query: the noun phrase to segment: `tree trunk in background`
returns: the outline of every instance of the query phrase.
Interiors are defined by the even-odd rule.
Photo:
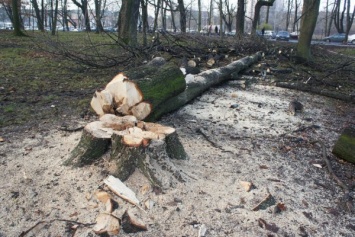
[[[176,30],[175,16],[175,12],[172,5],[171,0],[169,3],[171,17],[172,27],[174,31],[175,33],[177,29]]]
[[[159,11],[161,3],[161,0],[158,0],[156,5],[155,6],[155,11],[154,22],[153,31],[154,33],[157,28],[158,26],[158,19]]]
[[[32,5],[34,9],[37,21],[38,29],[43,32],[44,30],[43,18],[42,18],[40,10],[38,5],[37,0],[31,0]]]
[[[63,21],[63,26],[67,32],[68,30],[69,32],[68,19],[68,15],[67,4],[67,0],[64,0],[63,3],[62,9]]]
[[[208,22],[208,34],[210,34],[213,29],[211,31],[210,26],[212,25],[213,17],[213,0],[211,0],[210,3],[209,15]]]
[[[13,19],[14,35],[17,36],[25,36],[25,35],[21,30],[22,26],[21,28],[20,14],[20,10],[19,1],[15,0],[12,0],[12,11]]]
[[[119,16],[119,38],[121,39],[127,44],[131,46],[136,46],[137,42],[137,25],[139,13],[139,10],[140,0],[123,0],[122,3]]]
[[[244,34],[244,28],[245,10],[245,1],[243,0],[238,0],[238,5],[236,19],[236,33],[239,37],[240,36]]]
[[[350,0],[346,0],[348,1],[347,4],[347,8],[346,25],[346,37],[344,41],[347,42],[349,33],[351,29],[353,22],[355,14],[355,4],[351,15],[350,10]]]
[[[184,5],[184,1],[182,0],[178,0],[178,6],[180,14],[180,25],[181,31],[182,33],[186,33],[186,10]]]
[[[338,33],[344,33],[344,16],[346,8],[346,0],[345,0],[342,12],[340,9],[341,7],[341,0],[336,0],[335,4],[334,15],[334,22],[335,28],[336,28]]]
[[[101,21],[102,15],[101,8],[102,10],[102,1],[100,0],[94,0],[95,10],[95,17],[96,29],[96,33],[103,32],[103,26]]]
[[[223,17],[222,4],[222,0],[220,0],[219,3],[219,11],[220,15],[219,30],[219,34],[222,38],[223,34],[223,29],[222,31],[223,27],[222,29],[223,25]]]
[[[297,31],[298,31],[298,25],[297,27],[298,23],[299,18],[298,20],[298,14],[299,4],[298,0],[295,0],[295,6],[294,17],[293,28],[292,28],[294,32]]]
[[[308,61],[312,60],[311,59],[311,50],[310,48],[312,37],[315,27],[317,21],[320,3],[320,0],[304,0],[303,3],[303,7],[302,14],[303,16],[301,20],[300,33],[299,40],[297,46],[297,60],[301,62]]]
[[[256,32],[257,25],[259,21],[261,7],[264,6],[273,6],[273,4],[275,0],[258,0],[255,6],[254,16],[252,24],[252,34],[255,34]]]
[[[270,7],[269,6],[267,7],[266,18],[265,23],[268,24],[269,22],[269,13]]]
[[[145,0],[141,0],[142,15],[143,33],[143,46],[146,46],[147,44],[147,31],[149,27],[148,22],[148,18],[147,1]]]
[[[202,13],[201,4],[201,0],[198,0],[198,32],[200,33],[202,29],[201,24],[202,26]]]
[[[292,0],[287,0],[287,4],[286,19],[285,26],[285,30],[288,31],[289,23],[290,25],[291,10]]]
[[[51,21],[52,19],[51,26],[52,24],[51,34],[54,35],[55,35],[56,31],[57,21],[58,12],[58,8],[59,0],[55,0],[55,5],[53,10],[53,5],[52,8],[52,17]],[[53,4],[53,1],[52,2]]]
[[[91,31],[89,15],[88,8],[88,1],[86,0],[81,0],[81,3],[80,3],[76,0],[72,0],[75,5],[80,8],[84,16],[85,26],[85,30],[89,32],[90,31]]]
[[[161,4],[162,4],[161,7],[161,14],[162,28],[165,32],[166,29],[166,7],[164,7],[164,3],[166,2],[162,1]]]

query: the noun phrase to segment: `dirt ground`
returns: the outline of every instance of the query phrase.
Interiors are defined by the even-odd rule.
[[[152,207],[143,212],[118,197],[112,196],[119,206],[112,214],[120,218],[126,209],[136,210],[148,227],[147,231],[127,235],[122,229],[118,236],[347,236],[355,236],[355,216],[346,209],[343,198],[344,192],[329,175],[322,154],[320,145],[314,141],[323,142],[335,173],[349,186],[354,185],[355,175],[355,166],[335,158],[331,153],[332,148],[344,127],[355,121],[355,105],[324,97],[267,85],[268,77],[256,78],[257,83],[245,86],[241,81],[231,81],[219,87],[211,89],[178,111],[162,118],[159,122],[176,128],[180,139],[189,157],[187,161],[180,161],[174,163],[188,178],[185,183],[174,182],[172,188],[161,190],[150,186],[147,180],[137,171],[124,183],[135,192],[144,210],[144,202],[150,200]],[[96,216],[105,209],[95,198],[94,192],[103,187],[103,181],[108,175],[109,153],[98,162],[86,167],[75,169],[61,165],[79,141],[82,131],[68,132],[53,127],[49,129],[29,129],[18,136],[2,136],[4,141],[0,143],[0,236],[95,236],[92,229]],[[293,116],[288,113],[288,104],[295,97],[305,106],[304,111]],[[259,209],[253,210],[269,193],[273,197]],[[248,192],[243,188],[241,181],[253,182],[253,188]],[[77,120],[69,125],[75,127],[87,124],[88,120]],[[243,79],[251,79],[245,75]]]

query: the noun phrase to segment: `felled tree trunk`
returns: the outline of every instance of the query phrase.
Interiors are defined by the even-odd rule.
[[[215,69],[208,70],[200,73],[196,75],[191,75],[186,78],[186,89],[181,93],[167,100],[157,108],[151,112],[149,116],[145,119],[148,121],[154,121],[158,119],[163,115],[178,109],[197,97],[210,88],[231,79],[231,75],[232,73],[236,74],[246,69],[261,59],[261,53],[257,53],[253,55],[245,57],[241,59],[231,63],[226,66]]]
[[[355,164],[355,128],[354,126],[350,126],[346,128],[345,128],[341,135],[334,146],[332,153],[338,157],[347,161]]]
[[[106,85],[105,89],[96,91],[90,105],[99,116],[108,113],[119,115],[133,115],[139,120],[143,120],[154,110],[168,99],[177,95],[185,90],[186,84],[183,74],[177,66],[165,62],[164,58],[156,58],[146,65],[133,69],[123,74],[119,74],[110,82]]]

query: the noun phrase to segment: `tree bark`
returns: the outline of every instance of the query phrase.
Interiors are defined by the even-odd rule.
[[[212,87],[231,79],[231,75],[232,73],[236,74],[246,69],[251,65],[255,63],[261,59],[261,53],[257,53],[254,55],[245,57],[230,64],[221,68],[208,70],[193,76],[191,79],[187,79],[186,83],[187,85],[185,90],[181,93],[167,100],[154,110],[152,112],[146,119],[148,121],[155,121],[163,115],[178,109],[200,95],[207,90]]]
[[[244,28],[245,10],[245,0],[238,0],[238,5],[236,19],[236,34],[240,36],[244,34]]]
[[[180,24],[181,32],[186,33],[186,10],[184,5],[184,1],[182,0],[178,0],[178,4],[180,15]]]
[[[135,46],[137,43],[137,25],[139,13],[139,10],[140,0],[123,0],[119,15],[119,37],[127,44],[131,46]]]
[[[89,15],[88,8],[88,0],[81,0],[81,3],[80,3],[76,0],[72,0],[74,4],[80,8],[84,16],[85,26],[87,32],[91,31]]]
[[[19,1],[17,0],[12,0],[12,11],[13,19],[14,35],[17,36],[25,36],[21,29],[20,11]]]
[[[85,126],[81,139],[78,144],[64,164],[79,167],[95,162],[106,152],[111,145],[110,161],[111,163],[109,173],[122,180],[126,180],[137,168],[150,180],[152,184],[166,188],[171,186],[176,181],[184,181],[184,175],[176,168],[171,159],[184,160],[187,156],[183,147],[179,140],[175,129],[157,124],[138,121],[132,116],[118,117],[114,115],[106,114],[100,118],[100,121],[92,122]]]
[[[33,6],[35,13],[37,21],[38,29],[43,32],[44,30],[43,18],[42,18],[40,10],[38,5],[37,0],[31,0],[31,2]]]
[[[307,61],[311,60],[311,49],[310,49],[312,37],[316,24],[319,10],[320,2],[320,0],[304,0],[301,23],[299,39],[297,45],[297,60],[301,62]]]

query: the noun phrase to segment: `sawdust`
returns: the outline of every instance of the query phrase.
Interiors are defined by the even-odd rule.
[[[140,214],[149,231],[126,235],[122,230],[118,236],[198,236],[199,232],[209,236],[354,236],[355,217],[345,209],[342,201],[343,191],[329,176],[322,160],[320,146],[311,142],[320,140],[325,144],[329,158],[336,169],[336,173],[348,182],[355,179],[354,166],[338,160],[331,154],[332,147],[345,126],[354,121],[355,109],[353,105],[323,97],[254,83],[245,89],[233,80],[224,85],[210,90],[178,111],[163,118],[159,123],[175,127],[190,159],[186,161],[178,161],[176,165],[190,179],[164,191],[151,186],[138,171],[124,183],[134,191],[142,204],[149,200],[151,208]],[[79,141],[81,132],[66,132],[55,129],[45,132],[29,130],[16,139],[2,134],[4,141],[0,143],[0,236],[52,236],[95,236],[91,225],[104,207],[95,199],[94,194],[107,176],[110,165],[107,154],[98,162],[89,166],[74,169],[61,164]],[[293,116],[288,113],[288,105],[296,97],[304,106],[304,111]],[[120,218],[127,208],[134,209],[132,205],[114,197],[119,206],[113,214]],[[262,208],[252,211],[270,193],[273,199]],[[252,182],[254,187],[247,193],[240,181]],[[209,139],[199,133],[197,129],[202,129]],[[78,121],[84,124],[88,121]]]

